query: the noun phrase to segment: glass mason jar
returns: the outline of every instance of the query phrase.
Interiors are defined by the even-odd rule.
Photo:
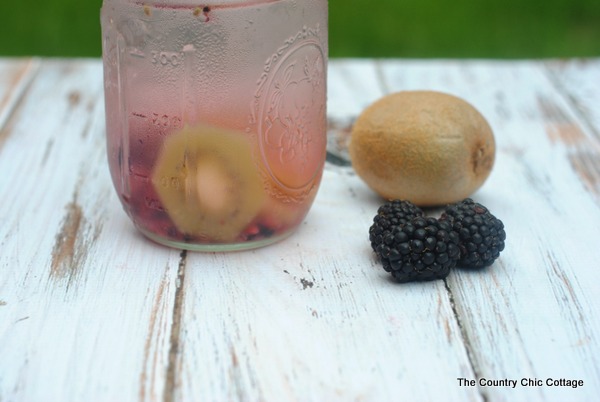
[[[328,45],[327,26],[327,0],[206,0],[202,2],[187,0],[104,0],[101,9],[108,160],[113,183],[126,212],[140,232],[158,243],[182,249],[208,251],[248,249],[270,244],[290,234],[300,225],[314,200],[321,180],[326,153],[326,80]]]

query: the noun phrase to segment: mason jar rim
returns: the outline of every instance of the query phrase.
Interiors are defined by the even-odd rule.
[[[290,0],[103,0],[105,4],[108,3],[115,3],[119,2],[124,3],[137,4],[141,6],[147,6],[161,8],[181,8],[196,7],[200,8],[209,7],[229,7],[246,6],[258,4],[276,3],[277,2],[292,1]]]

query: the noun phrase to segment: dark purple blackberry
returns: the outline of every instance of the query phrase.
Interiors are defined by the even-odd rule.
[[[451,225],[447,222],[420,216],[412,219],[406,223],[394,226],[389,233],[386,233],[375,251],[382,263],[384,269],[400,282],[435,280],[445,278],[449,273],[450,269],[455,266],[460,255],[458,244],[459,239],[457,233],[453,231]]]
[[[491,265],[499,256],[500,252],[504,249],[506,236],[503,223],[490,212],[487,208],[471,199],[466,199],[456,204],[449,205],[441,216],[440,220],[449,222],[455,231],[459,234],[460,240],[459,246],[461,251],[461,255],[457,265],[469,268],[479,268]]]
[[[415,217],[419,217],[424,215],[423,211],[418,207],[408,201],[398,200],[394,200],[385,203],[378,208],[377,215],[373,218],[373,223],[369,230],[369,238],[371,243],[371,247],[376,251],[376,249],[382,242],[384,237],[391,232],[393,228],[406,223]]]

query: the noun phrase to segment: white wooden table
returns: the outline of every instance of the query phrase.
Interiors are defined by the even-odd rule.
[[[35,59],[0,59],[0,401],[162,401],[597,401],[600,385],[600,59],[538,62],[371,60],[331,60],[329,74],[330,158],[314,207],[297,234],[276,245],[259,250],[227,254],[186,253],[157,246],[136,233],[124,214],[112,189],[105,160],[102,73],[101,61]],[[473,196],[506,223],[507,247],[493,267],[479,271],[456,270],[443,282],[395,284],[375,259],[368,242],[368,230],[380,201],[353,173],[343,147],[353,120],[364,107],[385,93],[404,89],[431,89],[449,92],[467,99],[485,115],[495,131],[498,151],[496,165],[487,183]],[[516,380],[515,388],[486,381]],[[584,382],[575,389],[560,379]],[[521,379],[542,381],[523,385]]]

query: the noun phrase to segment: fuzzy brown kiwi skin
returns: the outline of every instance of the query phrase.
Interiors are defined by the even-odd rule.
[[[472,169],[474,176],[478,177],[483,175],[487,175],[492,169],[494,164],[494,156],[493,152],[490,152],[489,147],[483,144],[476,144],[473,148],[471,163],[472,161]]]
[[[435,91],[402,91],[385,96],[365,109],[353,126],[349,148],[351,160],[356,172],[370,188],[386,199],[399,198],[409,200],[420,206],[436,206],[456,202],[469,196],[484,184],[495,163],[495,142],[492,130],[488,122],[472,105],[455,96]]]

